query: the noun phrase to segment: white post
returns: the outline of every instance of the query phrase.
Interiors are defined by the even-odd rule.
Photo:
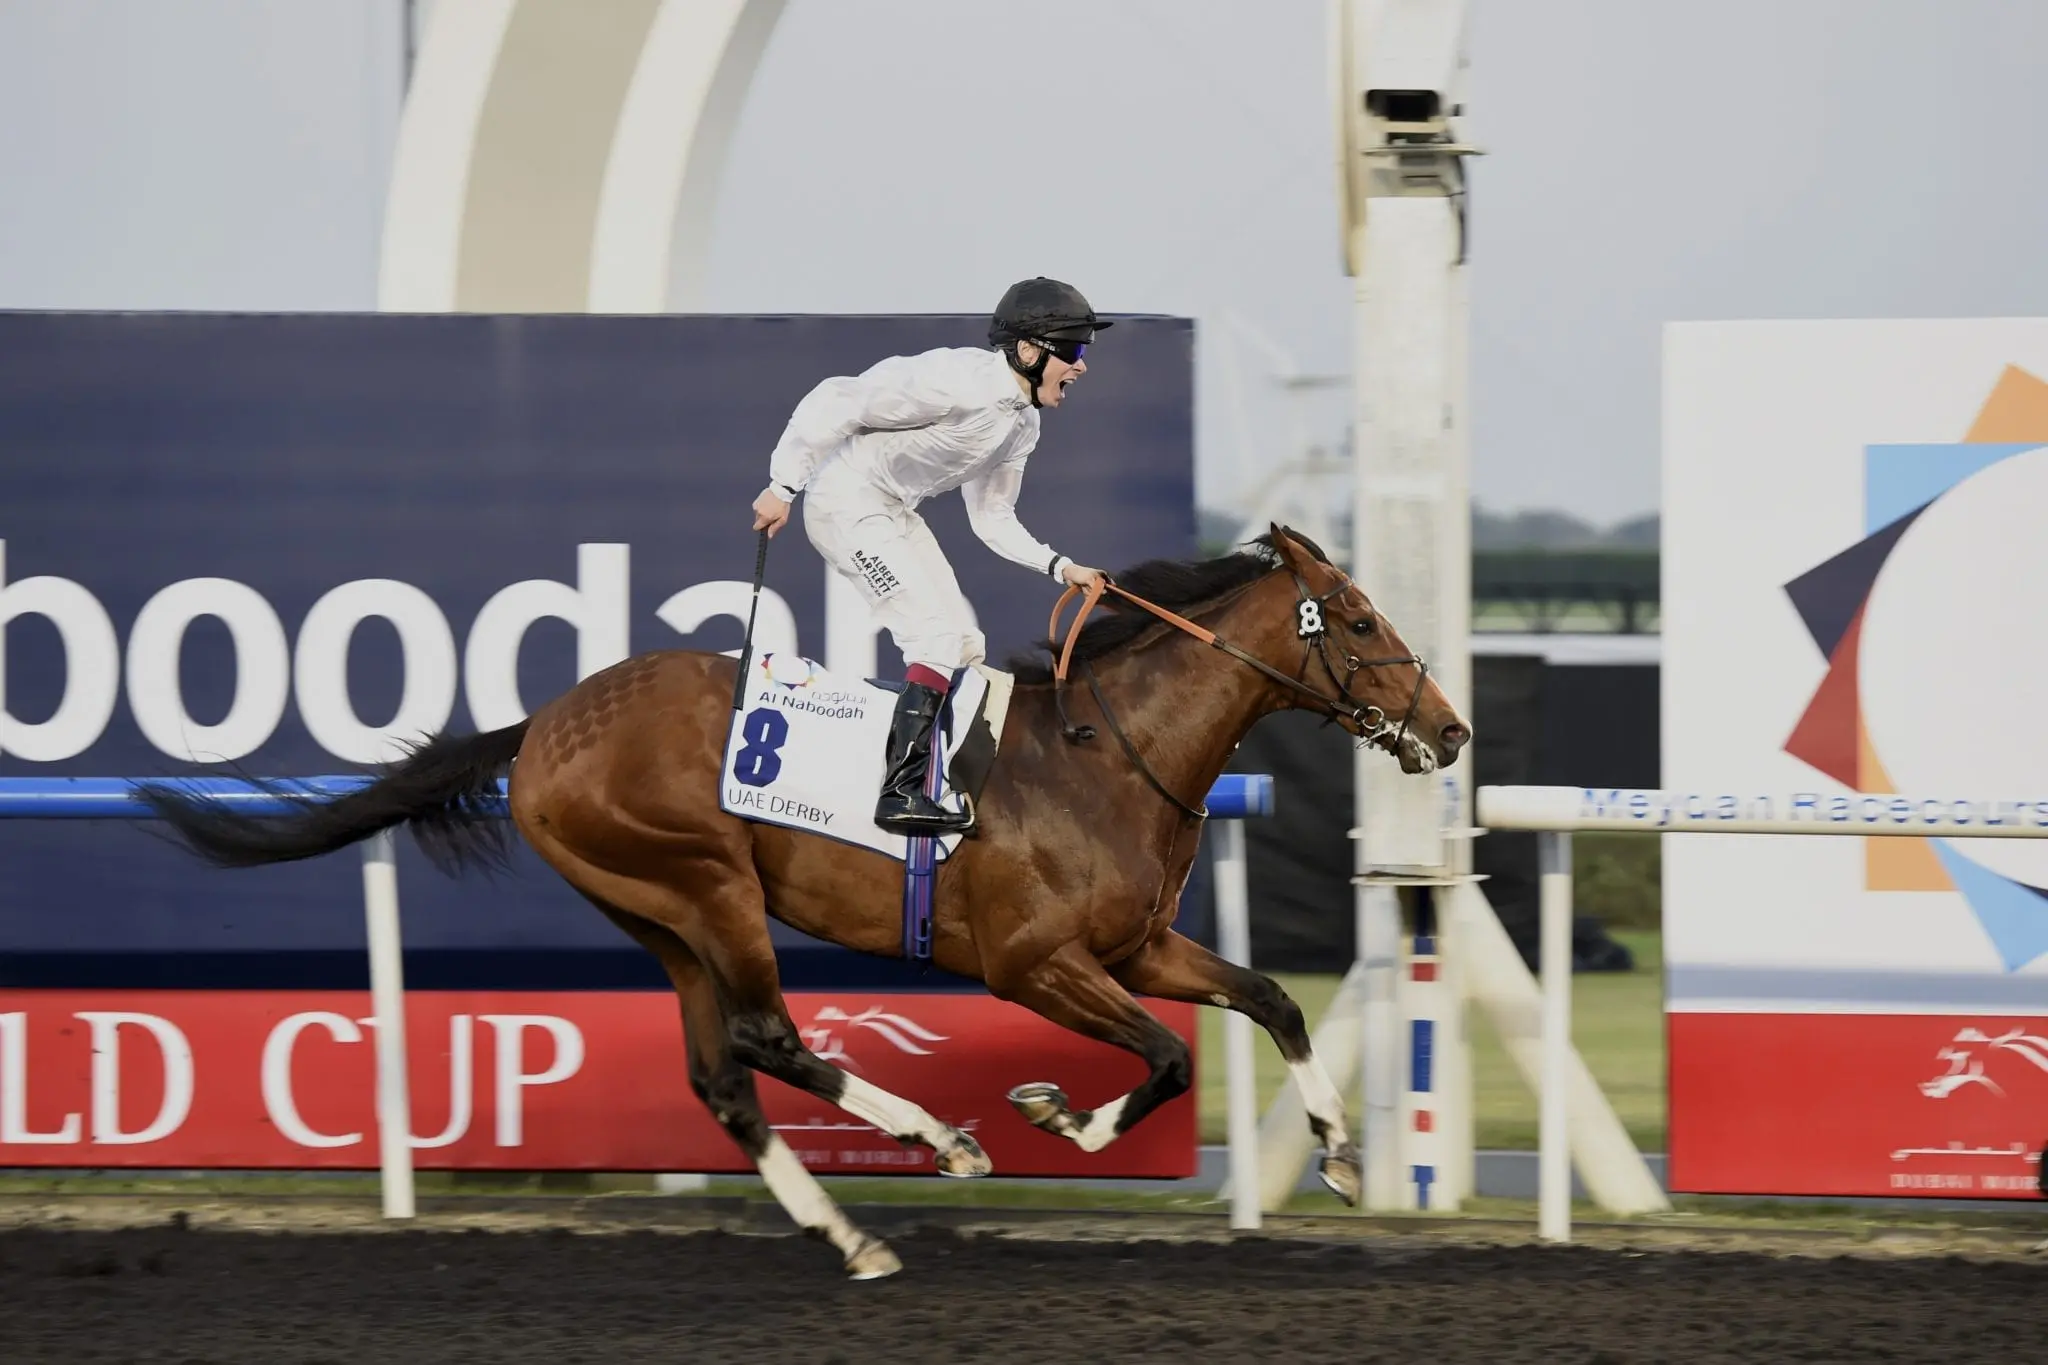
[[[1468,197],[1462,158],[1475,150],[1460,140],[1468,102],[1464,40],[1466,0],[1332,0],[1328,29],[1343,264],[1353,283],[1354,477],[1350,567],[1413,650],[1431,662],[1435,679],[1452,705],[1469,712],[1469,453],[1466,432]],[[1377,752],[1361,749],[1356,758],[1356,901],[1366,980],[1363,1141],[1367,1209],[1407,1208],[1413,1203],[1412,1165],[1435,1166],[1454,1205],[1467,1183],[1469,1133],[1434,1126],[1467,1123],[1470,1106],[1454,1099],[1448,1112],[1432,1111],[1432,1160],[1416,1161],[1415,1134],[1399,1124],[1406,1037],[1397,989],[1404,965],[1397,893],[1388,883],[1449,886],[1469,870],[1469,849],[1445,833],[1468,826],[1462,786],[1452,793],[1446,777],[1403,776]],[[1466,1073],[1461,1062],[1444,1074],[1453,1082]],[[1446,1046],[1462,1047],[1461,1034],[1451,1029]],[[1445,820],[1446,795],[1460,812]]]
[[[1572,835],[1566,831],[1540,834],[1540,965],[1542,992],[1542,1070],[1539,1125],[1539,1236],[1546,1241],[1564,1242],[1570,1239],[1571,1170],[1566,1090],[1572,1043],[1570,1034],[1571,946],[1573,910],[1572,867]]]
[[[375,834],[364,844],[363,877],[376,1050],[376,1112],[378,1117],[383,1213],[387,1219],[410,1219],[415,1213],[401,940],[399,922],[394,835],[388,830]]]
[[[1455,887],[1438,887],[1434,891],[1441,1007],[1437,1022],[1435,1131],[1438,1161],[1437,1184],[1431,1198],[1435,1208],[1456,1212],[1477,1193],[1471,1049],[1466,1002],[1465,935],[1458,932]]]
[[[1258,1229],[1261,1225],[1260,1190],[1257,1169],[1258,1159],[1257,1102],[1251,1019],[1236,1011],[1227,1011],[1225,1019],[1225,1063],[1227,1083],[1228,1151],[1231,1188],[1230,1226],[1235,1229]],[[1251,963],[1247,871],[1242,820],[1218,820],[1214,869],[1220,955],[1235,965],[1249,969]]]
[[[1402,1042],[1397,990],[1403,951],[1403,936],[1398,891],[1389,885],[1360,887],[1356,920],[1356,958],[1362,969],[1363,999],[1360,1013],[1361,1137],[1364,1172],[1363,1207],[1369,1211],[1398,1210],[1404,1206],[1403,1145],[1398,1121],[1402,1079]]]

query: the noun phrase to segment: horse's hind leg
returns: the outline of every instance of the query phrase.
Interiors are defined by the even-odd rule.
[[[1009,1100],[1028,1121],[1046,1130],[1069,1138],[1090,1153],[1102,1149],[1162,1104],[1186,1092],[1193,1083],[1192,1057],[1186,1042],[1140,1006],[1082,945],[1072,942],[1012,980],[998,972],[989,983],[995,993],[1073,1031],[1112,1044],[1143,1058],[1149,1067],[1148,1077],[1130,1092],[1090,1112],[1071,1112],[1065,1094],[1049,1082],[1030,1083],[1011,1090]]]
[[[866,1235],[850,1221],[768,1123],[759,1101],[753,1073],[733,1054],[717,988],[704,966],[672,930],[620,909],[585,890],[586,897],[660,961],[680,1000],[688,1054],[688,1074],[692,1089],[734,1141],[754,1161],[769,1191],[800,1228],[831,1243],[842,1255],[847,1273],[858,1281],[886,1277],[902,1269],[899,1258],[882,1240]]]
[[[1362,1190],[1362,1167],[1359,1149],[1348,1139],[1342,1098],[1319,1060],[1314,1056],[1302,1011],[1272,979],[1228,962],[1179,933],[1167,933],[1112,969],[1116,978],[1133,991],[1175,1001],[1218,1006],[1246,1015],[1272,1036],[1296,1083],[1313,1132],[1326,1152],[1319,1172],[1325,1184],[1348,1204],[1357,1205]]]
[[[565,854],[551,857],[572,883],[674,933],[710,974],[720,994],[727,1045],[739,1063],[834,1104],[907,1145],[921,1144],[933,1149],[935,1169],[948,1176],[971,1177],[990,1174],[990,1161],[972,1137],[940,1121],[919,1106],[828,1063],[807,1048],[784,1003],[760,885],[750,864],[692,858],[659,882],[613,875]]]
[[[721,907],[717,918],[705,917],[705,943],[692,945],[711,964],[724,993],[726,1029],[733,1054],[746,1066],[831,1103],[907,1145],[922,1144],[933,1150],[935,1170],[953,1177],[976,1177],[990,1174],[991,1164],[974,1138],[944,1123],[920,1107],[830,1063],[809,1050],[786,1008],[758,882],[727,872],[723,891],[705,890],[702,903]]]

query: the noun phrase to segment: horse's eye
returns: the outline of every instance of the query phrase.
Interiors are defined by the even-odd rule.
[[[1365,618],[1355,622],[1352,627],[1353,632],[1362,635],[1371,635],[1374,629],[1374,621],[1370,618]]]

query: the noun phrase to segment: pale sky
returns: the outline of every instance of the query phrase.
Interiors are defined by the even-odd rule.
[[[1473,180],[1473,485],[1492,508],[1560,507],[1604,522],[1658,508],[1658,337],[1663,322],[1696,318],[2048,315],[2048,173],[2037,149],[2048,128],[2048,5],[2031,0],[1473,0]],[[1122,0],[1022,8],[1010,0],[790,0],[750,96],[721,202],[708,305],[720,311],[985,311],[1013,277],[1044,272],[1073,280],[1104,310],[1184,313],[1199,319],[1198,480],[1205,505],[1229,505],[1302,438],[1334,441],[1348,410],[1340,396],[1289,412],[1270,380],[1277,363],[1325,374],[1349,367],[1349,286],[1339,262],[1321,0]],[[400,89],[399,0],[0,0],[0,308],[372,309],[377,237]]]

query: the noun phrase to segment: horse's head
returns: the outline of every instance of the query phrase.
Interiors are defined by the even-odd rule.
[[[1452,765],[1473,734],[1419,658],[1357,584],[1296,535],[1274,523],[1270,538],[1296,595],[1291,633],[1306,649],[1299,678],[1320,693],[1329,693],[1336,721],[1353,734],[1396,756],[1404,773],[1422,773]],[[1304,693],[1290,696],[1290,704],[1315,710],[1316,702]]]

